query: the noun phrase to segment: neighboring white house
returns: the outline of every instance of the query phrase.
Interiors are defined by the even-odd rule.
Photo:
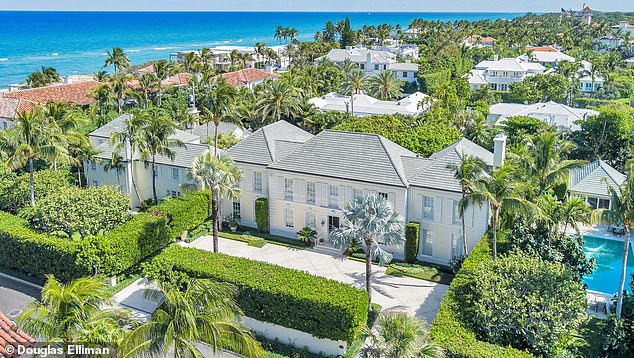
[[[255,46],[228,46],[218,46],[210,48],[210,50],[213,54],[213,61],[211,61],[211,65],[215,68],[222,71],[227,71],[232,64],[230,55],[234,50],[242,54],[246,53],[252,55],[252,60],[246,63],[246,67],[249,68],[255,67],[256,63],[263,63],[268,60],[256,54]],[[284,46],[280,45],[275,46],[267,46],[274,51],[278,57],[275,62],[279,63],[282,68],[287,68],[289,64],[288,61],[288,56],[286,56]],[[169,54],[169,60],[172,61],[184,62],[185,59],[188,53],[195,53],[200,56],[201,50],[182,50]]]
[[[447,166],[451,163],[458,163],[460,156],[467,154],[478,156],[491,166],[493,162],[493,154],[465,139],[459,141],[428,158],[422,158],[379,135],[327,130],[314,136],[286,122],[280,121],[261,129],[226,151],[246,174],[241,184],[242,194],[239,200],[224,203],[224,213],[238,213],[244,226],[255,227],[255,199],[268,197],[270,212],[270,231],[274,234],[294,238],[299,230],[306,226],[312,227],[319,233],[317,247],[326,249],[330,246],[326,238],[330,231],[342,224],[344,207],[355,198],[374,193],[385,197],[406,222],[413,221],[421,223],[420,259],[446,265],[453,256],[461,255],[461,221],[457,215],[457,203],[461,196],[459,184]],[[473,247],[488,227],[488,205],[469,207],[466,213],[469,247]],[[403,258],[403,248],[387,247],[397,257]]]
[[[579,169],[571,170],[569,176],[569,181],[568,186],[570,195],[583,196],[586,200],[592,209],[603,208],[607,209],[611,208],[611,197],[608,186],[614,189],[620,194],[619,186],[626,181],[626,176],[608,164],[601,160],[597,160]]]
[[[545,73],[545,67],[538,63],[524,62],[516,58],[502,58],[504,59],[489,61],[483,61],[476,65],[472,71],[467,76],[468,81],[471,89],[478,89],[486,85],[493,90],[504,91],[510,91],[510,83],[520,82],[527,77]]]
[[[419,116],[428,110],[431,104],[431,97],[420,92],[415,92],[402,99],[395,101],[383,101],[364,94],[354,94],[354,115],[359,116],[363,116],[379,114],[402,114],[414,116]],[[317,109],[324,112],[328,111],[351,112],[352,108],[351,101],[351,97],[332,92],[320,97],[316,97],[309,100]]]
[[[325,58],[336,64],[341,65],[347,59],[358,66],[363,71],[368,75],[371,75],[385,71],[390,71],[395,72],[398,78],[410,82],[417,82],[418,64],[406,62],[404,63],[398,63],[396,59],[396,54],[388,51],[367,49],[362,47],[349,47],[345,49],[331,49],[327,55],[315,59],[315,64]]]
[[[597,91],[604,85],[605,81],[603,77],[597,74],[594,75],[594,79],[591,75],[592,71],[592,65],[589,61],[582,60],[581,63],[582,67],[579,73],[580,77],[578,78],[580,85],[581,91],[585,93],[593,93]]]
[[[489,48],[493,48],[496,40],[494,38],[485,36],[477,36],[473,35],[475,36],[470,36],[461,42],[461,45],[463,45],[467,47],[475,47],[482,48],[486,47]]]
[[[395,45],[376,45],[372,46],[372,50],[382,51],[386,51],[391,53],[399,57],[404,57],[402,58],[410,57],[413,59],[419,59],[419,50],[418,46],[411,44],[402,44],[398,45],[394,44]]]
[[[570,62],[574,62],[575,58],[557,50],[553,51],[551,46],[546,47],[536,47],[529,50],[532,50],[530,54],[524,54],[518,57],[521,61],[526,62],[538,63],[545,67],[557,67],[559,62],[564,61]]]
[[[268,79],[274,80],[280,77],[280,75],[271,71],[266,71],[254,68],[247,68],[231,72],[223,73],[215,76],[211,79],[222,77],[226,80],[226,83],[238,88],[242,87],[246,87],[253,90],[255,86],[262,83]]]
[[[499,103],[491,106],[489,110],[489,114],[486,121],[491,125],[504,126],[504,122],[510,117],[523,116],[535,118],[557,128],[558,131],[563,132],[575,131],[580,129],[579,125],[575,123],[590,116],[597,115],[597,111],[589,109],[578,109],[550,101],[546,103],[527,104],[507,103]]]
[[[123,160],[123,166],[117,175],[117,170],[106,171],[103,167],[111,161],[113,153],[113,148],[109,143],[110,136],[116,132],[122,132],[126,130],[126,120],[130,115],[124,114],[87,135],[92,144],[99,153],[95,156],[99,161],[85,161],[84,168],[87,185],[98,186],[107,185],[120,187],[121,191],[130,197],[130,204],[132,208],[138,207],[143,201],[153,198],[152,177],[151,167],[139,159],[138,153],[134,153],[130,162],[130,151],[127,147],[119,154]],[[202,145],[198,136],[182,131],[178,129],[173,137],[179,139],[185,143],[185,147],[173,148],[175,152],[175,160],[162,156],[157,156],[157,169],[156,184],[158,197],[170,196],[175,197],[181,195],[183,184],[196,184],[187,178],[187,174],[195,158],[214,147]],[[132,172],[132,177],[128,174]]]

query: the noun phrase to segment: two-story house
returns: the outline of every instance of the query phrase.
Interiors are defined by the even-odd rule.
[[[517,58],[503,58],[499,60],[495,59],[492,61],[483,61],[476,65],[472,71],[466,76],[471,89],[478,89],[487,85],[490,89],[500,91],[510,91],[510,83],[521,82],[526,78],[538,74],[543,74],[545,71],[545,67],[538,63],[524,62]]]
[[[286,122],[276,122],[257,131],[227,151],[245,173],[241,186],[242,194],[239,200],[224,203],[224,212],[238,214],[243,225],[255,227],[255,200],[263,196],[269,199],[270,233],[292,238],[305,226],[314,228],[318,232],[317,248],[332,249],[327,239],[328,234],[343,223],[343,211],[354,198],[374,193],[383,196],[405,221],[421,222],[420,259],[447,265],[451,258],[462,253],[462,228],[456,205],[461,196],[460,187],[448,165],[459,163],[461,156],[466,154],[480,156],[488,165],[493,165],[493,154],[465,139],[459,141],[428,158],[423,158],[379,135],[327,130],[314,136]],[[469,207],[466,214],[469,247],[473,247],[488,227],[488,207]],[[386,247],[397,257],[403,257],[403,247]]]

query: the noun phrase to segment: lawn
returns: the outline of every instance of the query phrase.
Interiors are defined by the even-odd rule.
[[[299,240],[268,234],[258,232],[250,228],[240,226],[236,232],[227,231],[223,230],[218,233],[218,236],[224,238],[247,243],[249,246],[262,247],[267,244],[271,244],[288,247],[301,250],[305,249],[306,245]],[[209,223],[204,223],[191,231],[186,241],[189,243],[203,236],[211,235],[209,228]]]
[[[406,276],[423,280],[445,284],[449,285],[454,278],[453,274],[438,269],[438,268],[422,264],[413,264],[398,262],[393,262],[387,267],[386,274],[398,277]]]

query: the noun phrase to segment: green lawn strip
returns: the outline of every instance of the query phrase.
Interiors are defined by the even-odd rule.
[[[393,262],[387,265],[386,274],[398,277],[406,276],[427,281],[445,284],[449,285],[455,276],[447,271],[447,269],[443,269],[438,265],[423,263],[408,264],[398,260],[393,260]],[[356,252],[347,258],[351,260],[365,263],[365,253],[360,253]],[[378,265],[378,263],[373,260],[372,265]]]
[[[360,336],[354,341],[349,345],[343,356],[345,358],[356,358],[358,354],[359,349],[360,349],[364,342],[364,338]],[[375,322],[382,309],[381,305],[372,302],[372,311],[368,315],[368,319],[366,325],[370,330]]]
[[[267,243],[301,250],[306,249],[302,242],[293,239],[285,238],[279,236],[254,232],[241,231],[235,232],[220,231],[217,236],[224,238],[248,243],[252,246],[261,247]],[[257,242],[252,244],[252,242]]]

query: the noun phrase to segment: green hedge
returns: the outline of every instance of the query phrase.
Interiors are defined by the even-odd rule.
[[[415,263],[417,259],[418,250],[419,246],[419,240],[420,224],[416,222],[410,222],[406,224],[405,233],[405,261],[409,263]]]
[[[262,321],[268,322],[309,333],[317,337],[351,342],[357,337],[367,320],[367,307],[368,297],[365,291],[345,284],[299,271],[261,262],[195,249],[171,245],[151,261],[144,265],[144,272],[150,279],[162,281],[184,275],[195,278],[207,278],[233,284],[238,287],[237,301],[246,316]]]
[[[269,232],[269,206],[268,199],[264,198],[258,198],[255,202],[255,207],[256,221],[259,231],[264,232]]]
[[[83,251],[84,243],[40,234],[30,229],[27,221],[5,212],[0,212],[0,261],[0,265],[15,270],[23,272],[32,276],[42,277],[47,274],[53,274],[58,278],[66,281],[74,278],[92,274],[92,268],[82,260],[78,258],[78,254]]]
[[[509,347],[504,347],[478,340],[475,334],[469,327],[469,323],[465,321],[463,313],[470,310],[471,291],[470,287],[473,283],[473,276],[476,269],[492,256],[492,253],[487,235],[484,236],[474,248],[454,278],[441,304],[440,309],[430,329],[430,338],[447,350],[450,356],[473,358],[522,357],[534,357],[528,352]]]
[[[0,255],[0,265],[38,277],[51,274],[64,281],[92,274],[96,272],[109,276],[121,273],[163,248],[179,236],[182,231],[191,229],[201,224],[207,217],[210,196],[205,193],[193,193],[171,200],[152,209],[147,213],[140,213],[120,226],[104,234],[91,237],[78,241],[38,233],[30,228],[27,221],[7,213],[0,212],[0,244],[2,248]]]
[[[205,221],[211,216],[210,211],[211,193],[207,192],[194,192],[167,201],[151,208],[147,211],[152,213],[161,212],[167,216],[169,229],[168,236],[173,239],[180,238],[183,233],[193,229]]]

